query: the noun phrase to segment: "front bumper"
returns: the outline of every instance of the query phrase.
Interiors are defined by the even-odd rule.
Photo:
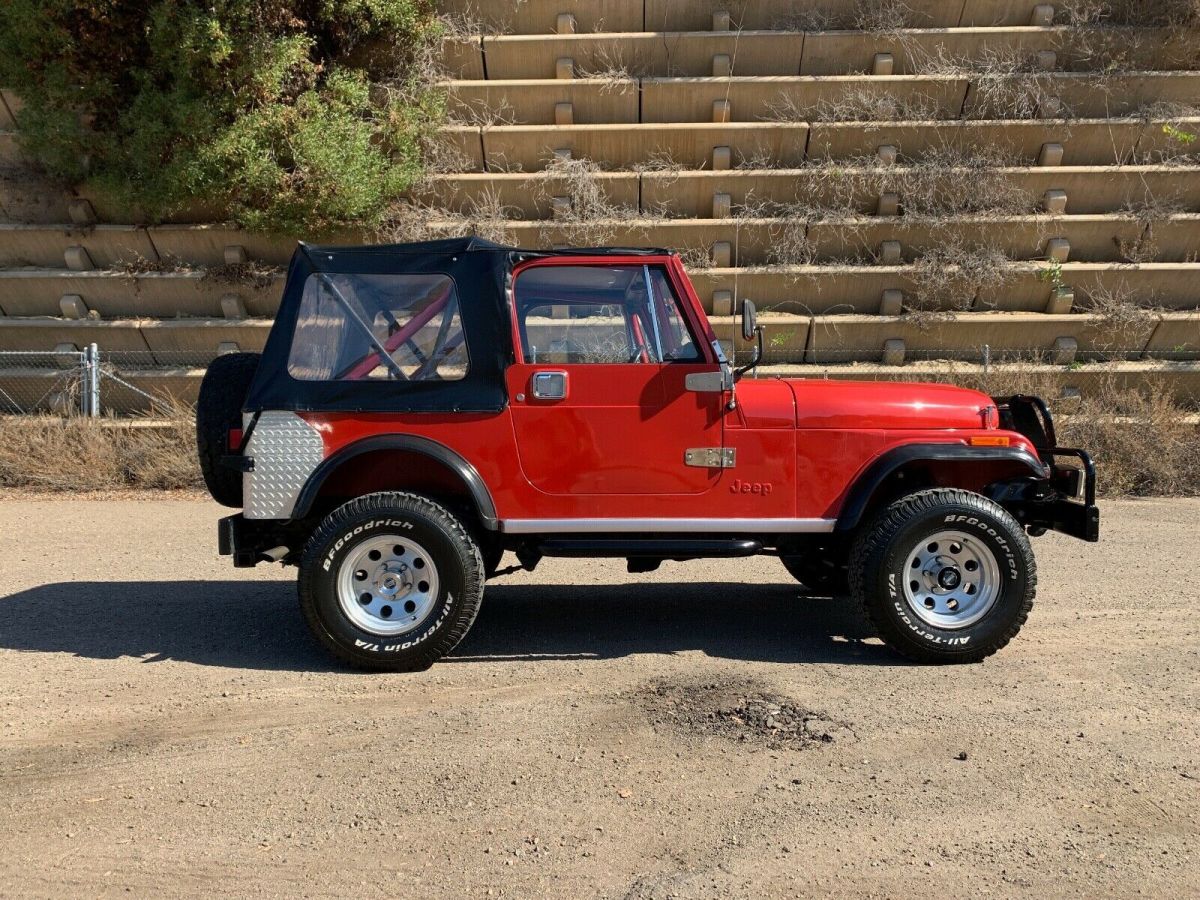
[[[1012,492],[1005,497],[1005,504],[1034,535],[1053,529],[1092,543],[1099,540],[1099,510],[1096,504],[1096,471],[1090,456],[1083,450],[1058,446],[1053,418],[1047,405],[1041,398],[1025,395],[995,399],[1003,427],[1020,432],[1030,439],[1051,474],[1048,480],[1013,486]],[[1059,465],[1058,460],[1064,456],[1077,460],[1079,464]]]
[[[1079,449],[1054,447],[1042,452],[1049,459],[1051,468],[1050,494],[1043,498],[1035,498],[1025,503],[1026,527],[1058,531],[1089,542],[1098,542],[1100,513],[1096,503],[1096,473],[1094,464],[1087,453]],[[1080,466],[1059,466],[1055,461],[1057,457],[1071,457],[1079,460]]]

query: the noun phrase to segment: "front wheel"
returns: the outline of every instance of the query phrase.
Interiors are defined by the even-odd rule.
[[[909,658],[921,662],[976,662],[994,653],[1012,640],[1028,617],[1035,595],[1036,571],[1032,550],[1021,526],[1001,507],[981,495],[958,489],[934,489],[913,494],[895,501],[862,530],[853,544],[849,568],[851,593],[886,644]]]
[[[301,561],[298,586],[302,611],[314,635],[340,659],[360,668],[393,671],[422,671],[453,649],[468,631],[477,614],[482,599],[484,568],[477,546],[462,523],[437,503],[413,494],[389,492],[368,495],[348,502],[330,514],[309,540]]]

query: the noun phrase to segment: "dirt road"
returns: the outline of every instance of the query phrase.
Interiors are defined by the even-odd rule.
[[[302,629],[290,569],[234,570],[215,555],[216,506],[203,500],[0,501],[0,572],[0,896],[143,895],[508,897],[927,896],[1195,896],[1200,890],[1200,574],[1200,501],[1106,503],[1103,544],[1089,546],[1054,534],[1036,541],[1042,577],[1033,616],[1016,642],[983,665],[948,668],[908,666],[862,635],[843,601],[804,597],[774,559],[667,565],[650,576],[627,576],[621,563],[544,562],[534,575],[509,575],[489,585],[479,621],[453,658],[418,676],[361,675],[336,669]]]

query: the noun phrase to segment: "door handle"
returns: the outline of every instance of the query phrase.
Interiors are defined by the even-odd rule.
[[[541,371],[533,373],[531,391],[534,398],[556,400],[566,398],[567,394],[568,376],[566,371]]]

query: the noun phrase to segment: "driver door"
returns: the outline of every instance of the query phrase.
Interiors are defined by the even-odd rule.
[[[513,289],[520,359],[507,370],[508,388],[521,468],[529,482],[546,493],[558,495],[657,495],[705,493],[718,483],[723,470],[687,461],[688,450],[722,448],[723,410],[721,394],[689,392],[684,385],[687,374],[714,370],[685,316],[665,266],[639,263],[585,263],[556,258],[518,270]]]

